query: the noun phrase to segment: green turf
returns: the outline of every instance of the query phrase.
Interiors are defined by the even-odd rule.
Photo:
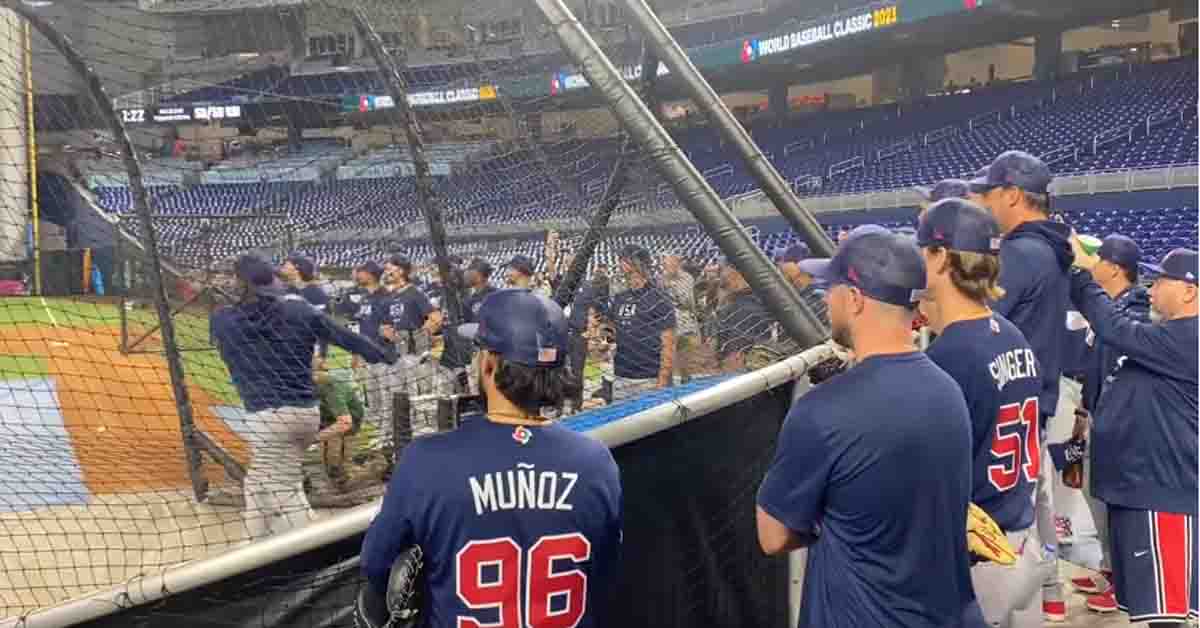
[[[0,354],[0,381],[31,378],[38,378],[47,376],[49,372],[47,361],[43,356],[33,355]]]

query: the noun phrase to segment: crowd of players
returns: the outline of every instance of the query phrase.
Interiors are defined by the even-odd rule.
[[[1034,156],[1015,151],[1003,154],[969,181],[946,180],[928,190],[916,234],[898,234],[870,225],[843,235],[834,259],[812,259],[802,245],[777,254],[781,270],[832,329],[833,342],[850,352],[852,366],[795,401],[780,435],[776,457],[759,491],[756,521],[764,552],[808,548],[802,626],[1030,626],[1066,620],[1066,602],[1057,564],[1065,520],[1054,504],[1081,486],[1104,550],[1093,577],[1072,581],[1096,611],[1124,610],[1132,620],[1173,626],[1197,615],[1197,573],[1197,253],[1177,248],[1156,266],[1143,263],[1134,241],[1114,233],[1094,252],[1052,213],[1049,168]],[[754,368],[756,355],[777,356],[793,350],[731,264],[694,269],[674,254],[657,261],[641,246],[623,247],[614,276],[601,266],[578,287],[566,311],[550,300],[570,262],[552,233],[547,240],[547,287],[538,295],[533,262],[518,256],[507,265],[507,291],[491,286],[492,268],[483,260],[448,260],[463,311],[452,317],[443,312],[444,286],[417,287],[411,262],[398,256],[355,269],[356,290],[331,301],[316,285],[316,268],[305,258],[290,258],[279,271],[291,288],[282,288],[258,262],[238,269],[246,300],[213,316],[213,335],[252,417],[291,426],[270,435],[282,450],[306,439],[316,397],[310,382],[313,347],[327,341],[349,349],[365,363],[368,415],[387,407],[386,392],[398,386],[418,392],[478,390],[487,400],[487,415],[454,432],[419,439],[405,449],[363,550],[364,569],[375,593],[385,594],[389,567],[405,547],[423,547],[428,581],[424,625],[543,625],[537,618],[571,619],[565,625],[595,626],[620,545],[620,487],[612,457],[594,443],[553,423],[544,408],[586,405],[584,371],[591,357],[612,353],[611,401],[704,373]],[[968,502],[977,504],[1001,527],[1019,557],[1013,566],[979,561],[967,553],[964,530]],[[247,474],[247,503],[266,509],[303,505],[303,488],[289,500],[251,499],[251,491],[296,490],[292,456],[268,457],[269,473]],[[918,348],[913,320],[927,325],[934,339],[925,352]],[[309,307],[304,300],[351,320],[356,334]],[[1142,269],[1154,273],[1148,300],[1138,283]],[[289,371],[284,388],[260,372]],[[252,470],[271,445],[256,443]],[[443,350],[436,362],[431,351],[439,334]]]

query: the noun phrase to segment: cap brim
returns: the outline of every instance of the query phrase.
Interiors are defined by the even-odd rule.
[[[809,258],[798,263],[799,269],[817,279],[828,282],[832,258]]]
[[[1141,270],[1146,273],[1153,276],[1164,275],[1165,271],[1162,266],[1155,264],[1140,262],[1137,264]]]
[[[987,177],[979,177],[969,181],[969,190],[974,193],[980,193],[986,191],[996,186],[989,181]]]

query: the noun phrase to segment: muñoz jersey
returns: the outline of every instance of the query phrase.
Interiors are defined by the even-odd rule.
[[[855,367],[812,389],[793,404],[781,431],[774,460],[758,492],[758,505],[792,532],[818,534],[809,551],[799,626],[827,628],[853,627],[940,628],[959,625],[974,601],[965,531],[971,488],[970,421],[963,395],[952,379],[920,351],[901,354],[869,356]]]
[[[972,425],[973,479],[972,500],[992,517],[1001,528],[1007,531],[1018,531],[1029,527],[1034,522],[1033,499],[1039,468],[1039,398],[1042,388],[1040,368],[1029,343],[1015,326],[997,313],[985,318],[961,321],[949,325],[927,350],[927,355],[956,381],[962,390],[970,412]]]
[[[596,440],[553,423],[543,426],[507,426],[474,416],[455,431],[417,439],[405,448],[392,477],[380,512],[367,533],[362,552],[363,569],[372,587],[384,593],[391,565],[400,552],[415,543],[423,549],[427,594],[422,610],[422,626],[466,628],[500,627],[513,628],[558,626],[603,627],[601,603],[613,581],[621,539],[621,493],[619,471],[608,449]]]

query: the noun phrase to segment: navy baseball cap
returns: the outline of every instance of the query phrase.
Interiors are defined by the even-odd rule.
[[[775,260],[778,263],[798,263],[810,257],[811,251],[807,245],[803,243],[797,243],[785,249],[777,254]]]
[[[551,300],[526,289],[504,289],[491,294],[484,299],[477,315],[478,322],[458,326],[459,334],[485,349],[499,355],[505,360],[531,367],[556,367],[564,365],[568,342],[568,324],[561,307]]]
[[[1157,265],[1142,263],[1141,268],[1153,275],[1187,282],[1196,285],[1200,276],[1200,260],[1196,251],[1181,248],[1177,248],[1166,254],[1161,263]]]
[[[847,239],[839,246],[843,246],[856,238],[874,234],[882,234],[891,235],[891,232],[886,228],[880,225],[874,224],[866,224],[856,227],[847,234]],[[817,269],[822,268],[824,264],[830,261],[830,258],[809,258],[799,262],[798,265],[801,271],[813,276],[819,282],[825,281],[818,276]]]
[[[412,269],[412,264],[410,259],[401,255],[394,255],[389,257],[386,263],[402,269],[407,273],[411,273]]]
[[[310,281],[316,276],[316,265],[312,260],[304,256],[296,255],[288,257],[285,261],[291,263],[297,270],[302,280],[306,281]]]
[[[968,198],[970,191],[970,185],[966,180],[960,179],[946,179],[936,183],[932,186],[916,186],[912,189],[919,194],[926,202],[933,203],[950,198]]]
[[[476,257],[471,260],[465,270],[475,271],[486,277],[490,276],[492,274],[493,270],[490,264],[484,259]]]
[[[912,238],[894,235],[885,231],[853,235],[840,246],[832,260],[805,260],[811,275],[831,285],[844,284],[856,287],[872,299],[898,306],[911,307],[919,300],[926,286],[926,271],[924,261]]]
[[[374,261],[368,261],[359,265],[356,270],[363,271],[373,275],[378,279],[383,275],[383,267]]]
[[[246,282],[251,290],[256,294],[263,296],[277,297],[286,294],[286,287],[277,279],[275,267],[265,259],[256,255],[243,255],[235,261],[235,273],[238,278]]]
[[[1122,268],[1132,271],[1137,271],[1141,262],[1141,253],[1140,248],[1134,240],[1126,236],[1118,234],[1114,234],[1104,238],[1097,252],[1099,258]]]
[[[960,198],[950,198],[936,202],[930,206],[921,218],[916,236],[916,242],[919,247],[940,246],[954,251],[996,254],[1000,247],[1001,235],[999,227],[991,212],[976,204]]]
[[[1028,192],[1046,194],[1053,179],[1049,167],[1040,159],[1024,151],[1007,151],[996,158],[992,164],[986,168],[987,172],[970,181],[971,192],[980,193],[999,187],[1016,187]]]
[[[521,255],[515,255],[506,266],[531,277],[534,273],[534,264],[528,257]]]
[[[622,247],[618,254],[618,258],[642,264],[648,267],[652,264],[652,257],[646,249],[636,244],[629,244]]]

